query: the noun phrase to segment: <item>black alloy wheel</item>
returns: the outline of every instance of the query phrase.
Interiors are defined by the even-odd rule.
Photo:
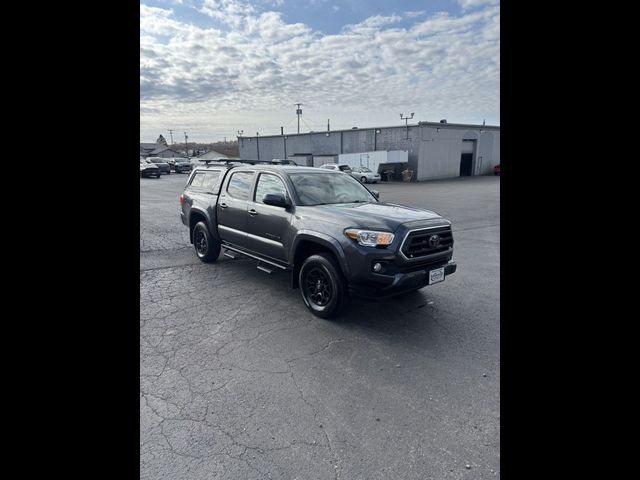
[[[198,258],[205,263],[212,263],[216,261],[219,256],[221,248],[220,242],[217,241],[212,238],[205,223],[203,222],[198,222],[194,228],[193,235],[193,244]]]
[[[308,257],[304,262],[299,273],[299,287],[306,306],[314,315],[323,318],[334,317],[342,311],[349,301],[346,281],[332,254],[328,253],[320,253]]]
[[[307,297],[309,301],[320,307],[326,306],[330,302],[332,295],[331,281],[330,281],[329,277],[324,270],[318,267],[315,267],[308,272],[305,280],[306,284]]]

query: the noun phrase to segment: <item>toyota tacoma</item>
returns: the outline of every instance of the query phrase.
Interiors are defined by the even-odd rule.
[[[378,192],[371,190],[351,176],[338,171],[307,167],[256,164],[249,161],[217,161],[194,168],[180,197],[182,223],[187,227],[198,258],[205,263],[216,262],[223,248],[226,256],[233,258],[240,254],[257,260],[257,268],[267,273],[280,270],[291,272],[291,286],[299,289],[304,303],[314,315],[324,318],[334,317],[345,307],[351,296],[378,298],[393,296],[440,282],[456,271],[456,263],[452,260],[453,244],[451,222],[432,211],[380,201]]]

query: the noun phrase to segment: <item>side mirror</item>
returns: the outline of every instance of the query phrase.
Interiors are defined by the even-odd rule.
[[[379,199],[379,191],[375,190],[371,190],[371,193],[376,197],[374,198]]]
[[[286,197],[282,194],[266,194],[263,198],[263,204],[286,208],[291,206],[291,200]]]

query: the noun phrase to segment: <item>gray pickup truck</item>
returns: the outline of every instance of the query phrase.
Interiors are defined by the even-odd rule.
[[[234,259],[239,253],[257,260],[257,268],[268,273],[278,270],[291,271],[292,288],[299,288],[305,304],[314,315],[324,318],[334,317],[345,307],[352,295],[373,298],[392,296],[440,282],[456,271],[456,263],[452,261],[453,245],[451,223],[435,212],[396,204],[379,202],[378,194],[347,174],[315,168],[280,165],[263,165],[238,162],[218,162],[195,167],[180,198],[182,224],[189,228],[191,242],[199,259],[205,262],[216,262],[223,248],[226,255]]]

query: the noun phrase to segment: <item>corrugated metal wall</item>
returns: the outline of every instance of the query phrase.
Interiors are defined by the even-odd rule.
[[[451,125],[441,126],[430,124],[405,127],[394,127],[374,129],[360,129],[331,132],[319,132],[307,134],[264,137],[252,137],[240,138],[240,158],[268,160],[275,158],[289,158],[295,154],[307,154],[315,156],[331,156],[350,153],[377,154],[383,151],[404,151],[409,167],[415,171],[414,179],[421,180],[458,177],[460,168],[460,161],[463,148],[473,144],[473,174],[492,174],[493,166],[500,163],[500,131],[494,128],[487,129],[480,126],[471,128]],[[463,140],[472,140],[468,144]],[[370,168],[373,170],[370,157]]]

